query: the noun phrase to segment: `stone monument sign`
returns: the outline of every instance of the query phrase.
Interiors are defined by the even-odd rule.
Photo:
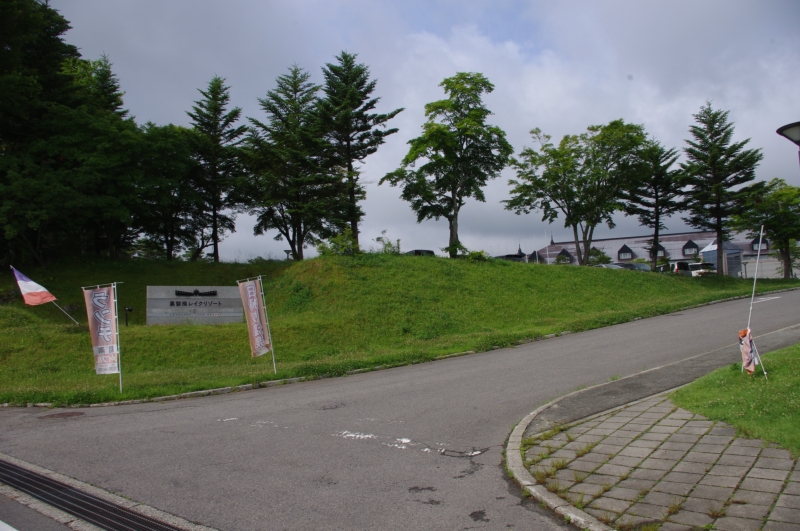
[[[164,324],[215,324],[238,323],[244,322],[244,312],[239,290],[237,286],[147,286],[147,298],[146,321],[147,325]]]

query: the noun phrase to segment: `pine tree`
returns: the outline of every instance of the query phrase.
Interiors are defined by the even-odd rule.
[[[355,166],[355,162],[362,162],[368,156],[376,152],[387,136],[397,132],[396,128],[384,129],[386,123],[404,109],[397,109],[386,114],[371,113],[380,99],[372,97],[377,81],[369,79],[369,68],[364,64],[355,63],[357,56],[343,51],[337,58],[338,64],[329,63],[323,68],[325,97],[318,103],[320,119],[325,131],[326,138],[334,148],[332,155],[333,162],[344,172],[347,185],[347,200],[349,204],[348,220],[354,237],[358,245],[358,224],[363,214],[358,205],[358,200],[364,197],[364,192],[359,182],[359,171]]]
[[[664,225],[664,218],[669,217],[682,209],[682,200],[681,172],[679,168],[671,169],[678,157],[675,149],[666,149],[657,141],[649,141],[639,152],[637,170],[628,187],[623,193],[625,215],[638,216],[640,224],[653,229],[653,242],[651,248],[651,265],[654,270],[658,258],[657,253],[660,230],[668,228]]]
[[[691,140],[685,140],[689,147],[683,148],[687,161],[681,165],[685,175],[682,183],[688,186],[686,208],[689,214],[684,220],[693,227],[702,230],[710,230],[716,232],[718,274],[723,275],[725,259],[723,244],[728,238],[731,217],[741,211],[742,205],[752,190],[747,188],[739,189],[734,188],[754,180],[756,167],[763,157],[760,149],[744,149],[750,139],[732,143],[734,127],[728,120],[729,111],[713,110],[708,101],[694,117],[697,124],[690,127]]]
[[[233,206],[231,195],[242,172],[237,149],[247,129],[246,126],[235,126],[241,115],[241,109],[237,107],[227,110],[230,100],[229,87],[224,84],[225,80],[218,76],[214,76],[205,91],[199,90],[204,98],[195,102],[192,112],[187,112],[197,134],[196,156],[202,169],[198,184],[198,188],[206,204],[206,209],[210,214],[210,244],[213,248],[213,262],[219,262],[219,242],[225,228],[233,227],[233,218],[222,213]]]

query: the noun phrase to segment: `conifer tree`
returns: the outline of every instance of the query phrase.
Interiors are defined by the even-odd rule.
[[[744,149],[750,139],[732,143],[734,127],[728,120],[729,111],[714,110],[708,101],[694,117],[697,124],[690,127],[691,140],[686,140],[687,146],[684,150],[687,160],[681,166],[685,173],[683,183],[688,186],[686,208],[689,214],[684,220],[690,225],[701,230],[710,230],[716,232],[718,274],[723,276],[725,259],[723,244],[728,238],[731,217],[740,212],[743,204],[754,188],[735,188],[754,180],[756,167],[763,157],[760,149]]]
[[[376,86],[376,80],[370,80],[369,68],[364,64],[356,63],[357,55],[343,52],[336,57],[338,64],[329,63],[322,69],[325,81],[323,89],[325,96],[319,103],[319,115],[327,139],[333,147],[332,158],[335,165],[339,167],[344,174],[347,185],[347,200],[349,204],[348,221],[357,245],[359,231],[357,226],[363,214],[357,202],[364,197],[363,187],[359,184],[359,172],[354,163],[365,161],[366,157],[376,152],[387,136],[397,132],[396,128],[385,129],[387,122],[404,109],[397,109],[385,114],[372,113],[380,98],[372,96]]]
[[[219,262],[219,242],[225,229],[233,226],[233,218],[222,212],[234,206],[232,193],[242,172],[237,149],[246,131],[246,126],[235,126],[241,115],[241,108],[235,107],[228,112],[228,106],[230,102],[229,87],[224,84],[225,80],[218,76],[214,76],[205,91],[199,90],[204,99],[196,101],[192,111],[187,113],[197,134],[196,156],[201,168],[201,175],[198,181],[198,188],[204,200],[207,211],[210,215],[210,244],[214,263]]]

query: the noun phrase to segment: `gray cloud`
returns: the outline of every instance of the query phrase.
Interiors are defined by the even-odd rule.
[[[369,240],[385,229],[406,248],[441,248],[447,243],[447,221],[417,223],[408,205],[399,199],[399,190],[375,184],[387,172],[395,169],[407,150],[406,141],[420,133],[425,103],[444,97],[438,83],[458,71],[481,71],[497,86],[486,99],[495,123],[504,128],[517,151],[529,144],[528,130],[538,126],[556,139],[617,118],[646,125],[647,131],[668,146],[681,147],[694,114],[706,100],[731,112],[738,139],[751,138],[751,146],[763,149],[765,157],[758,173],[760,179],[779,177],[800,186],[796,149],[773,132],[778,126],[800,119],[796,87],[800,85],[800,5],[790,0],[765,2],[726,1],[646,3],[636,1],[570,2],[387,1],[239,2],[127,0],[51,0],[74,27],[65,37],[91,59],[107,52],[127,94],[124,101],[140,122],[188,124],[185,114],[214,73],[227,78],[234,104],[242,107],[246,116],[261,117],[257,102],[291,63],[299,63],[321,82],[320,67],[343,49],[358,53],[377,79],[382,109],[407,108],[392,124],[400,129],[363,167],[368,193],[362,230]],[[465,245],[498,254],[522,241],[524,251],[543,241],[545,230],[554,230],[557,241],[572,236],[559,222],[548,228],[537,215],[518,216],[504,210],[499,202],[508,197],[509,170],[486,188],[487,203],[469,202],[463,211],[462,236]],[[283,256],[284,245],[268,236],[252,237],[252,219],[240,216],[236,232],[221,245],[226,260],[260,255]],[[615,234],[647,233],[634,219],[619,216]],[[671,231],[686,230],[678,215],[667,223]],[[609,235],[608,229],[598,229],[598,238]]]

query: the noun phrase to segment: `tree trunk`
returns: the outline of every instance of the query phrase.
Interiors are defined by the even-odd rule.
[[[726,273],[726,262],[727,262],[723,245],[723,234],[722,230],[717,230],[717,274],[723,277]]]
[[[213,251],[213,255],[214,263],[219,263],[218,233],[218,217],[217,208],[215,204],[212,208],[212,233]]]
[[[654,272],[657,265],[658,260],[659,230],[658,216],[656,214],[656,222],[653,237],[653,242],[651,252],[651,266]]]
[[[576,252],[577,256],[579,265],[582,265],[580,246],[580,239],[578,233],[578,227],[577,223],[572,225]],[[556,256],[557,261],[558,256]]]

